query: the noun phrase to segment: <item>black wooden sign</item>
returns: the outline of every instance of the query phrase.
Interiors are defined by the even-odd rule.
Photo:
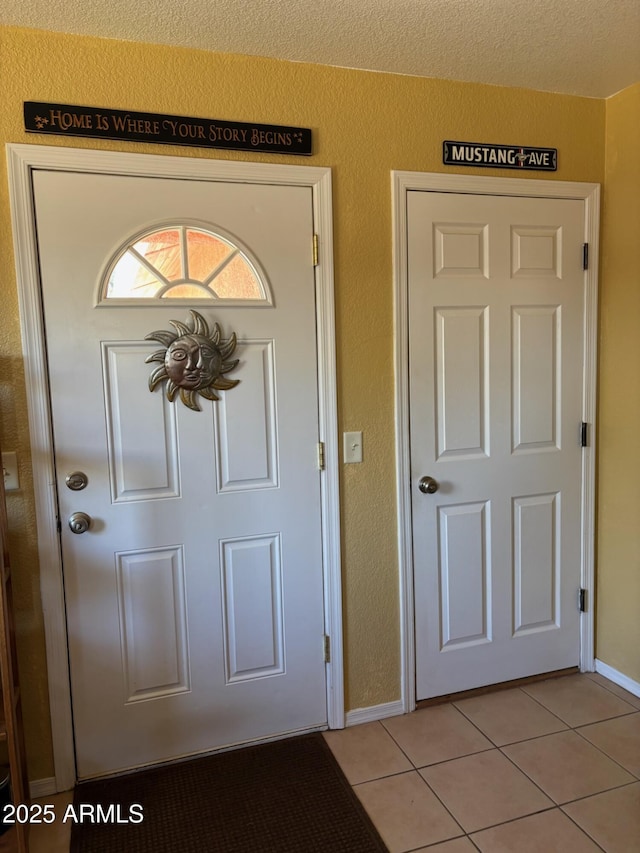
[[[233,150],[254,151],[309,156],[312,152],[312,132],[306,128],[238,122],[81,106],[24,101],[24,115],[25,131],[34,133],[109,139]]]
[[[448,165],[460,165],[480,167],[499,168],[542,171],[557,171],[557,149],[509,145],[501,145],[447,140],[443,143],[443,164]]]

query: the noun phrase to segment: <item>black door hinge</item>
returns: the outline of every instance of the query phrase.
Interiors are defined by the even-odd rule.
[[[588,270],[589,266],[589,244],[584,242],[583,247],[583,270]]]
[[[584,448],[588,446],[588,425],[585,421],[581,423],[580,440],[580,446]]]
[[[578,608],[580,612],[586,612],[586,589],[580,588],[578,595]]]

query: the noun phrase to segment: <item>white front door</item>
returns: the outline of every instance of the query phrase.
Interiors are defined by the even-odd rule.
[[[517,198],[436,192],[408,192],[408,244],[411,481],[416,643],[416,698],[422,699],[578,665],[580,648],[578,599],[581,559],[581,455],[580,434],[583,388],[584,273],[582,267],[584,201],[571,199]],[[420,480],[431,476],[437,491],[420,491]]]
[[[34,172],[34,194],[48,358],[64,572],[76,755],[79,779],[268,737],[326,726],[322,541],[318,456],[318,398],[314,274],[312,256],[313,211],[310,187],[44,171]],[[186,243],[189,229],[206,244],[210,233],[222,235],[218,272],[233,266],[223,240],[250,263],[267,296],[256,302],[227,290],[229,277],[212,279],[218,298],[199,298],[198,285],[182,291],[183,299],[106,298],[102,285],[111,261],[125,245],[152,231],[177,234],[178,269],[154,263],[153,251],[132,262],[147,284],[208,278],[207,249]],[[188,331],[216,342],[216,323],[226,368],[214,385],[182,395],[163,371],[162,360],[147,361]],[[74,534],[67,522],[78,511],[92,519],[88,531]],[[86,475],[86,487],[74,491],[65,480],[76,471]],[[156,384],[151,392],[148,379],[155,369]]]

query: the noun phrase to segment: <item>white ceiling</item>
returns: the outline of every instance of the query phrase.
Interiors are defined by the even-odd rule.
[[[640,0],[133,0],[1,0],[0,24],[277,58],[289,60],[439,78],[487,83],[602,98],[640,81]]]

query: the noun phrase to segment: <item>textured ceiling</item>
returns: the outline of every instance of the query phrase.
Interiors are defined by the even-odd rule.
[[[602,98],[640,81],[640,0],[133,0],[1,0],[0,24],[179,46],[421,76],[504,85]]]

